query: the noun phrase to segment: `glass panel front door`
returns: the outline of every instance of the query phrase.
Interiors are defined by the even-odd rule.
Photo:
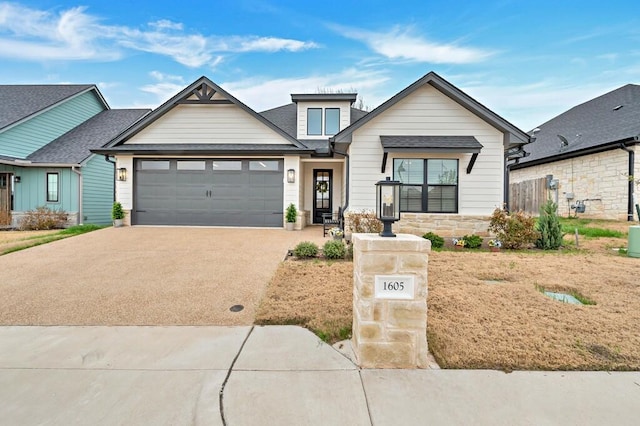
[[[314,178],[313,182],[314,186],[313,219],[313,223],[322,223],[322,216],[323,214],[332,212],[332,170],[328,170],[314,169]]]

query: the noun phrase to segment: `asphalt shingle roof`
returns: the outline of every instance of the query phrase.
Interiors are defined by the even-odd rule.
[[[465,150],[479,150],[483,147],[475,137],[471,136],[380,136],[381,142],[384,149],[442,149]]]
[[[609,144],[631,138],[640,134],[640,85],[629,84],[574,107],[539,126],[540,131],[536,133],[536,141],[523,147],[531,155],[520,160],[520,164],[524,165],[531,162],[543,162],[558,156],[572,154],[577,155],[579,151]],[[558,135],[563,136],[568,141],[568,145],[564,146]]]
[[[118,109],[103,111],[73,129],[26,157],[33,162],[52,163],[78,164],[91,155],[90,149],[96,149],[102,147],[150,111],[146,109]]]
[[[12,124],[47,108],[63,100],[93,87],[93,85],[0,85],[0,130]]]
[[[94,152],[105,153],[113,152],[126,153],[157,154],[163,154],[170,153],[176,155],[184,154],[205,155],[212,152],[221,153],[242,153],[251,152],[268,154],[269,153],[277,154],[283,152],[289,152],[294,153],[305,152],[305,149],[289,144],[213,144],[197,143],[187,144],[175,143],[173,144],[124,144],[106,148],[98,149],[94,149]]]

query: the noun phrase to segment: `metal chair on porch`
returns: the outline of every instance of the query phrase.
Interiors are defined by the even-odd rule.
[[[323,236],[326,237],[330,229],[336,227],[343,229],[342,213],[342,209],[340,206],[336,212],[330,213],[326,213],[322,214],[323,226]]]

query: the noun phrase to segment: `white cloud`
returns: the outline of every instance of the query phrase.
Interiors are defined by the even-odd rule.
[[[357,90],[368,105],[376,106],[387,98],[377,93],[377,89],[390,79],[382,73],[367,70],[347,69],[340,72],[332,74],[276,79],[261,78],[259,77],[235,81],[230,81],[220,84],[223,88],[241,101],[257,111],[261,111],[283,105],[291,102],[290,93],[315,93],[319,88],[334,90]]]
[[[610,86],[603,86],[600,82],[591,84],[579,83],[570,83],[563,81],[547,79],[524,85],[481,84],[460,84],[458,87],[481,103],[524,131],[528,131],[573,107],[614,89],[619,86],[612,82]]]
[[[411,29],[403,29],[396,27],[387,32],[377,32],[335,25],[329,25],[332,29],[345,37],[360,41],[368,45],[370,49],[383,56],[390,59],[445,64],[459,64],[480,62],[492,56],[494,52],[477,48],[459,46],[454,43],[440,43],[428,40],[420,36],[412,34]]]
[[[34,9],[10,3],[2,2],[0,6],[0,57],[36,61],[59,60],[92,60],[109,61],[119,59],[128,49],[166,56],[188,67],[199,67],[207,65],[212,68],[219,64],[225,53],[267,52],[271,53],[281,51],[295,52],[319,47],[316,43],[276,37],[206,35],[187,31],[183,24],[164,19],[148,23],[145,28],[134,28],[123,26],[111,26],[102,24],[97,17],[87,13],[85,7],[76,7],[56,13]]]

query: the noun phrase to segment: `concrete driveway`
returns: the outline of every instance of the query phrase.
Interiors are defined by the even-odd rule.
[[[252,325],[257,306],[268,282],[288,250],[304,239],[322,243],[322,229],[318,227],[307,228],[303,231],[289,232],[279,229],[186,228],[181,227],[127,227],[105,229],[17,252],[0,257],[0,325]],[[237,312],[229,311],[232,305],[244,305],[244,310]]]

